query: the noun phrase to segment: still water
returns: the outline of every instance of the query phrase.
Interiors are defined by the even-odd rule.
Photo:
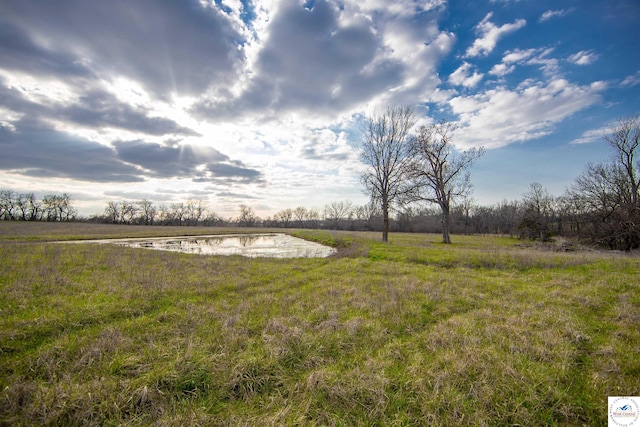
[[[316,243],[293,237],[285,234],[275,233],[265,234],[215,235],[153,238],[116,239],[93,241],[95,243],[107,243],[130,247],[180,252],[193,254],[216,255],[239,255],[249,257],[294,258],[301,257],[309,258],[314,257],[327,257],[335,253],[335,249]]]

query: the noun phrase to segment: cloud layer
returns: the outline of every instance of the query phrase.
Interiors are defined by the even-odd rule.
[[[559,9],[551,2],[480,1],[472,8],[444,0],[305,0],[156,0],[92,2],[73,0],[38,3],[10,0],[0,2],[0,177],[14,181],[48,178],[93,194],[96,182],[107,197],[119,191],[107,183],[141,185],[149,195],[172,188],[176,196],[216,194],[224,203],[236,203],[243,198],[259,201],[266,210],[287,203],[287,196],[310,206],[317,199],[359,198],[357,147],[361,118],[395,103],[413,106],[420,124],[446,117],[460,124],[459,149],[480,145],[494,150],[516,143],[543,141],[568,122],[598,108],[614,110],[640,88],[637,61],[627,53],[616,52],[617,46],[638,47],[637,40],[623,34],[631,25],[624,19],[639,8],[628,2],[610,11],[604,2],[586,10],[573,0]],[[590,129],[579,129],[568,141],[587,142],[601,125],[591,116]],[[587,23],[598,30],[598,38],[589,37]]]

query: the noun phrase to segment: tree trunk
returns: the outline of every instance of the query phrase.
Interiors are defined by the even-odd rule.
[[[389,221],[388,202],[385,200],[383,200],[383,232],[382,241],[385,243],[389,242],[388,241],[389,225]]]
[[[450,217],[449,206],[447,205],[443,205],[441,206],[442,210],[442,218],[443,236],[443,240],[442,242],[446,244],[450,244],[451,242],[449,230],[450,224]]]

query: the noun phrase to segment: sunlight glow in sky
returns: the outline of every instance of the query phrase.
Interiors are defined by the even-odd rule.
[[[458,122],[457,148],[484,146],[488,152],[472,169],[476,203],[485,204],[520,198],[531,182],[539,182],[558,196],[590,163],[605,160],[609,154],[601,136],[616,120],[640,112],[640,35],[640,4],[635,0],[482,0],[471,2],[458,0],[214,0],[60,1],[0,0],[0,188],[39,194],[69,192],[82,215],[101,213],[109,201],[148,199],[159,205],[195,199],[207,200],[210,209],[225,217],[237,216],[239,204],[248,204],[261,216],[300,206],[321,208],[329,202],[347,200],[361,205],[368,201],[357,178],[362,168],[358,161],[359,125],[364,116],[397,103],[412,106],[421,125],[445,118]]]

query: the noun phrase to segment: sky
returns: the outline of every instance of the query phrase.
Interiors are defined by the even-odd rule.
[[[101,214],[109,201],[148,199],[160,206],[196,199],[206,201],[211,210],[224,217],[236,217],[243,203],[263,217],[297,206],[322,209],[328,202],[348,200],[359,206],[368,203],[359,179],[363,166],[358,159],[362,120],[395,105],[411,106],[418,126],[449,119],[460,127],[453,141],[458,150],[484,146],[487,153],[471,168],[475,203],[487,206],[504,200],[519,200],[532,182],[539,182],[557,197],[585,170],[588,163],[605,161],[612,155],[601,137],[620,119],[640,112],[640,3],[636,0],[205,0],[0,0],[0,188],[39,195],[68,192],[81,215]]]

